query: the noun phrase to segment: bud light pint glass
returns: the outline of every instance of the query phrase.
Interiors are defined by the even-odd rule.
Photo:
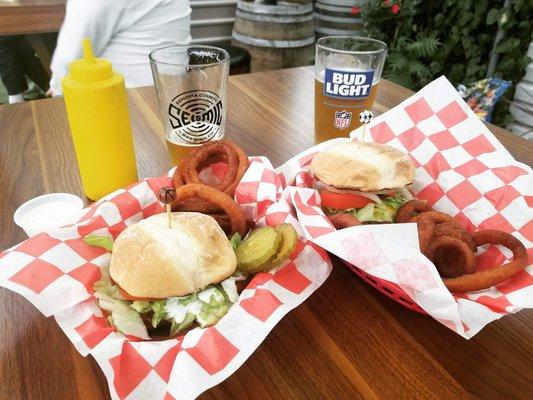
[[[316,44],[315,71],[315,142],[320,143],[327,140],[339,137],[347,137],[352,130],[360,127],[359,114],[362,110],[371,110],[376,96],[387,51],[387,45],[380,41],[368,38],[358,37],[338,36],[320,38]]]

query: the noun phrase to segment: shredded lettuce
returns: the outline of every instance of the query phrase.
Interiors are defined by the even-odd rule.
[[[131,307],[140,313],[146,313],[150,311],[151,309],[151,307],[150,302],[146,301],[133,301],[131,305]]]
[[[113,323],[117,330],[125,334],[132,335],[141,339],[150,340],[146,327],[139,313],[132,309],[126,301],[116,300],[111,311],[111,315]]]
[[[112,251],[113,247],[113,240],[111,237],[98,235],[89,235],[83,238],[83,240],[89,245],[103,248],[110,252]]]
[[[369,203],[354,213],[357,218],[360,222],[372,221],[373,219],[375,207],[375,203]]]
[[[108,320],[118,331],[128,335],[132,335],[143,339],[150,340],[146,327],[139,313],[130,307],[130,302],[114,298],[101,292],[95,292],[95,297],[98,299],[100,307],[111,314]]]
[[[221,287],[217,285],[210,285],[209,287],[198,293],[198,298],[203,302],[208,304],[219,305],[226,303],[226,297]]]
[[[151,314],[150,324],[155,328],[164,320],[171,322],[171,335],[175,335],[181,331],[191,326],[195,321],[202,327],[213,325],[225,315],[229,309],[239,298],[235,282],[246,278],[241,275],[232,276],[220,283],[210,285],[201,291],[182,297],[172,297],[164,300],[148,301],[127,301],[121,297],[118,286],[113,284],[106,269],[104,270],[102,278],[94,284],[95,296],[98,300],[101,308],[111,314],[108,320],[119,332],[148,340],[149,337],[141,314]]]
[[[197,322],[199,323],[202,328],[212,325],[219,321],[227,312],[231,304],[232,303],[226,302],[228,303],[218,305],[204,304],[200,313],[196,317]]]
[[[112,298],[117,299],[123,299],[120,293],[118,286],[114,285],[110,278],[109,274],[107,269],[103,269],[101,279],[97,281],[93,284],[93,290],[98,293],[104,294]]]
[[[239,276],[232,276],[225,280],[221,282],[221,285],[228,298],[231,303],[234,303],[238,301],[239,296],[237,288],[236,281],[238,281],[246,279],[243,275]]]
[[[153,311],[153,315],[151,321],[152,327],[156,328],[159,323],[166,317],[166,312],[165,307],[167,300],[161,300],[157,301],[151,302],[151,310]]]
[[[187,313],[183,319],[181,323],[175,322],[177,321],[173,319],[171,323],[170,336],[175,336],[176,334],[192,325],[196,318],[196,315],[192,313]]]
[[[241,242],[242,239],[240,234],[237,232],[231,237],[230,242],[230,244],[232,247],[234,251],[235,251],[238,246]]]
[[[329,214],[344,213],[348,213],[353,215],[361,222],[394,222],[397,210],[407,201],[404,191],[398,190],[394,196],[388,196],[382,199],[380,203],[370,203],[359,209],[334,209],[326,208]]]

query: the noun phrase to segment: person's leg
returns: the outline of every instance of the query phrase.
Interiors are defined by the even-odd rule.
[[[35,54],[35,50],[27,39],[24,36],[19,42],[17,49],[18,58],[21,62],[24,73],[29,78],[39,87],[45,92],[49,89],[49,77],[40,61]]]
[[[9,95],[9,102],[11,103],[24,101],[23,93],[27,88],[26,78],[18,55],[17,48],[21,36],[0,36],[0,75]]]

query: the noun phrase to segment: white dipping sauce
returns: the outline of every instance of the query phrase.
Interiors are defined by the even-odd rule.
[[[66,193],[52,193],[39,196],[29,200],[23,204],[15,211],[14,217],[14,222],[24,230],[29,237],[31,237],[46,231],[75,223],[82,214],[83,206],[83,202],[81,198],[72,194]]]
[[[81,211],[78,205],[68,201],[60,200],[51,202],[47,202],[42,204],[36,205],[28,210],[20,216],[20,223],[26,227],[33,229],[44,229],[61,226],[67,223]]]

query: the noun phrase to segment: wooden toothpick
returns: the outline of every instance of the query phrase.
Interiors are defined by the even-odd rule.
[[[366,141],[367,127],[367,123],[368,125],[371,121],[373,117],[373,113],[369,110],[363,110],[359,115],[360,122],[364,125],[361,126],[363,127],[362,132],[361,142],[363,143]]]
[[[168,228],[171,229],[172,227],[172,214],[171,207],[176,198],[176,192],[174,188],[170,186],[165,186],[160,189],[159,199],[162,203],[166,205],[166,210],[168,221]]]

